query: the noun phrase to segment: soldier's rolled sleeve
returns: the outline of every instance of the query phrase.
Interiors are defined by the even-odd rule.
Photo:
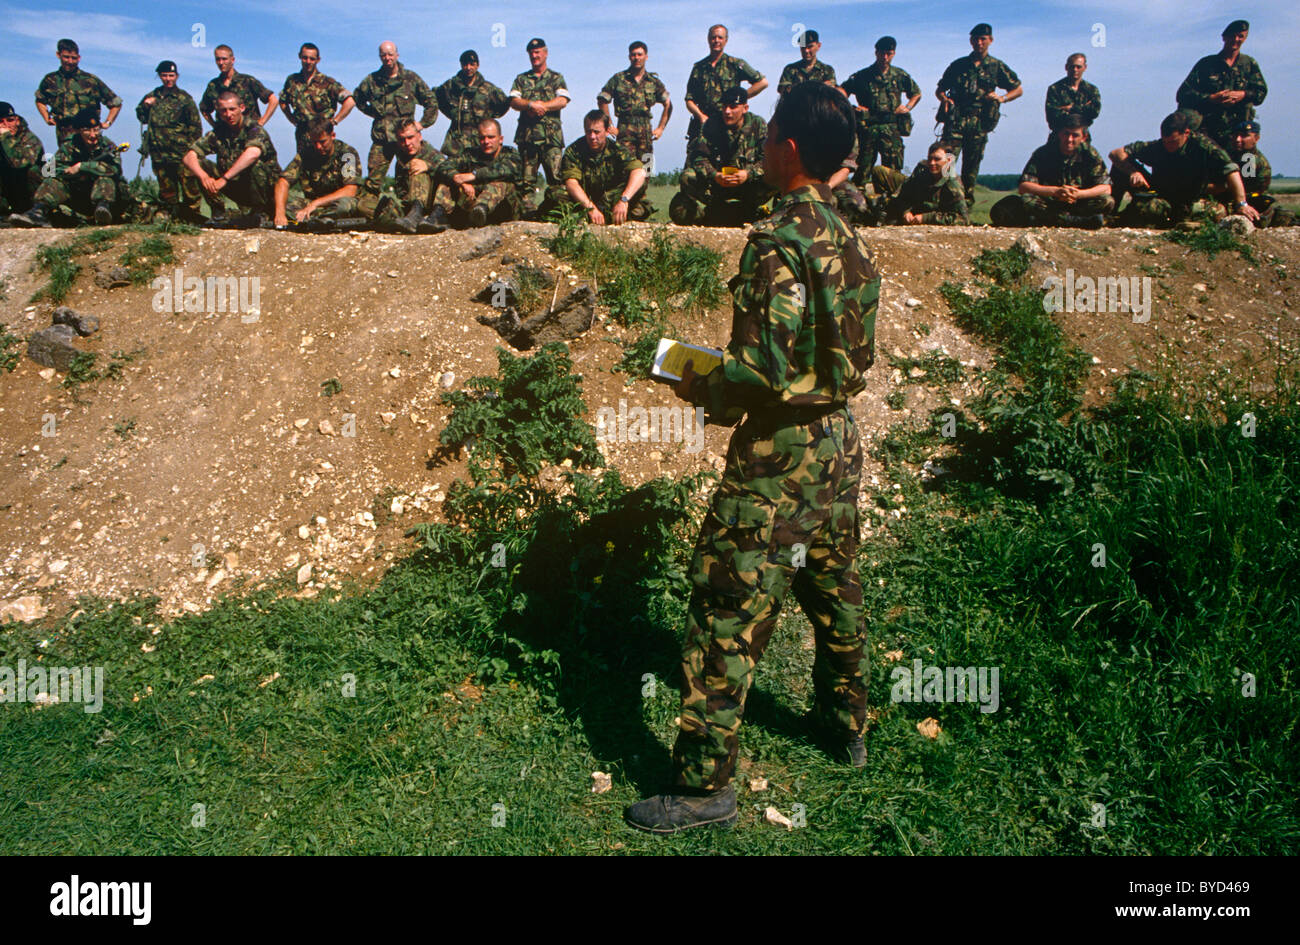
[[[575,180],[581,185],[583,182],[583,175],[580,163],[576,159],[571,149],[566,149],[561,162],[560,175],[560,180]]]
[[[764,78],[763,74],[756,70],[745,61],[737,58],[737,71],[740,76],[747,81],[754,83],[760,81]]]
[[[299,182],[301,167],[301,155],[296,155],[286,168],[281,172],[280,177],[288,182],[291,186]]]
[[[249,86],[258,100],[264,104],[268,102],[273,93],[259,80],[253,77],[249,77],[250,81]]]
[[[1007,91],[1011,91],[1021,86],[1021,82],[1015,72],[1002,62],[999,72],[997,86]]]
[[[438,112],[438,106],[436,96],[424,80],[418,78],[415,88],[415,96],[418,102],[424,106],[421,121],[422,126],[427,128],[435,123]]]
[[[123,100],[106,85],[101,80],[100,84],[100,102],[109,108],[120,108],[123,104]]]

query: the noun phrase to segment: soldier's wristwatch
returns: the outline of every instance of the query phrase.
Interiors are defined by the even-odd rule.
[[[630,198],[625,195],[619,197],[619,201],[626,204],[630,204]]]

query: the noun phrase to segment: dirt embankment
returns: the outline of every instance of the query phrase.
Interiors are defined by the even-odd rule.
[[[470,299],[513,258],[557,271],[559,265],[538,242],[548,226],[512,223],[490,253],[466,260],[479,235],[453,232],[427,237],[217,232],[173,239],[178,259],[162,275],[230,280],[257,309],[246,311],[157,311],[159,290],[150,287],[98,288],[87,264],[66,304],[99,317],[103,328],[77,345],[99,354],[101,367],[122,351],[121,375],[67,391],[56,375],[24,357],[16,371],[0,376],[0,603],[35,594],[49,608],[64,608],[80,593],[122,597],[138,590],[159,594],[168,613],[201,609],[220,593],[290,572],[306,596],[351,577],[373,579],[407,546],[403,533],[414,522],[437,518],[448,485],[464,473],[463,462],[430,464],[446,414],[439,395],[476,375],[495,373],[499,335],[474,317],[491,309]],[[1294,343],[1298,333],[1296,267],[1300,232],[1288,229],[1254,236],[1261,265],[1252,269],[1231,253],[1212,260],[1141,231],[1036,231],[1045,258],[1061,276],[1147,278],[1155,299],[1150,321],[1137,323],[1125,311],[1064,312],[1056,316],[1074,340],[1094,356],[1088,398],[1104,397],[1124,370],[1172,355],[1193,374],[1260,355],[1267,339]],[[956,329],[937,290],[944,281],[969,279],[969,259],[984,248],[1010,246],[1014,231],[921,227],[868,232],[885,280],[869,389],[853,403],[862,428],[871,437],[942,402],[963,402],[974,393],[970,383],[945,386],[892,369],[888,355],[915,357],[937,348],[968,366],[987,366],[991,353]],[[673,404],[668,389],[610,372],[634,334],[615,325],[598,310],[595,327],[570,345],[590,409]],[[66,233],[0,231],[1,321],[22,336],[49,324],[52,304],[26,302],[45,278],[31,270],[35,248]],[[683,443],[606,443],[607,460],[632,482],[720,465],[729,430],[709,428],[702,449],[690,452]],[[722,309],[700,314],[670,313],[684,338],[720,347],[729,335],[730,312]],[[742,231],[700,229],[681,234],[724,253],[723,278],[733,272],[745,238]],[[620,238],[647,241],[651,226],[629,223]],[[121,239],[89,263],[114,261],[127,241]],[[880,481],[881,469],[869,465],[866,482]]]

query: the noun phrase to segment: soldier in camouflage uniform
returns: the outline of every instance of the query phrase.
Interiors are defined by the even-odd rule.
[[[441,150],[444,156],[451,158],[479,146],[479,126],[486,118],[499,119],[510,110],[510,101],[505,92],[482,77],[479,71],[479,57],[474,49],[463,51],[460,58],[461,71],[436,89],[437,106],[451,121]]]
[[[952,159],[942,142],[935,142],[929,146],[926,162],[920,162],[898,191],[888,202],[885,216],[888,223],[906,225],[932,224],[949,225],[964,225],[970,223],[966,200],[960,182],[950,173]]]
[[[199,102],[200,112],[212,127],[218,126],[213,117],[219,97],[225,91],[234,91],[245,106],[245,113],[248,118],[257,121],[262,128],[273,116],[279,100],[277,96],[253,76],[237,72],[234,67],[235,57],[232,48],[226,45],[220,45],[214,49],[214,58],[220,73],[208,83]],[[266,112],[262,113],[259,102],[267,105]]]
[[[1104,160],[1085,140],[1086,124],[1083,115],[1075,114],[1058,118],[1052,141],[1036,149],[1025,166],[1020,179],[1018,193],[1002,198],[989,211],[994,226],[1056,226],[1101,229],[1105,216],[1115,208]]]
[[[433,205],[436,181],[445,164],[446,158],[422,137],[422,127],[415,119],[409,118],[402,121],[397,128],[395,187],[396,199],[386,195],[381,198],[377,178],[368,178],[358,207],[364,215],[373,217],[380,228],[411,234],[415,233]]]
[[[420,226],[420,232],[440,232],[449,225],[477,227],[519,218],[523,212],[522,188],[524,180],[524,166],[518,151],[504,145],[500,124],[495,118],[485,118],[479,125],[479,147],[461,152],[456,158],[448,160],[439,171],[434,210]]]
[[[1062,120],[1068,116],[1077,115],[1083,118],[1085,131],[1095,121],[1101,112],[1101,98],[1097,87],[1081,79],[1087,67],[1086,55],[1076,52],[1068,58],[1065,64],[1066,76],[1049,86],[1046,93],[1045,112],[1049,128],[1054,132],[1060,127]],[[1049,136],[1050,143],[1054,136]]]
[[[768,81],[745,61],[723,53],[729,37],[728,29],[723,24],[716,24],[708,30],[709,55],[694,64],[689,77],[685,101],[692,118],[687,131],[688,150],[709,120],[721,114],[723,93],[746,82],[750,83],[747,98],[755,97],[768,86]]]
[[[1268,192],[1271,186],[1271,164],[1258,148],[1261,129],[1258,120],[1241,121],[1234,129],[1231,137],[1232,145],[1228,150],[1229,157],[1238,165],[1249,204],[1261,214],[1256,225],[1262,227],[1275,227],[1295,225],[1294,212],[1281,204]]]
[[[1258,211],[1247,202],[1245,190],[1237,165],[1224,150],[1207,137],[1191,132],[1187,113],[1180,111],[1166,116],[1161,125],[1161,138],[1147,141],[1137,141],[1112,151],[1112,194],[1118,207],[1124,193],[1132,193],[1134,199],[1121,211],[1118,220],[1126,226],[1164,228],[1177,225],[1196,215],[1218,218],[1223,215],[1224,207],[1217,198],[1229,196],[1233,209],[1254,222],[1258,220]]]
[[[123,102],[99,77],[79,70],[80,55],[78,46],[72,39],[60,39],[57,44],[57,53],[61,64],[59,69],[44,76],[35,94],[36,106],[44,121],[56,128],[57,141],[60,146],[73,135],[72,119],[91,107],[96,117],[100,116],[100,104],[109,107],[108,117],[101,123],[104,129],[111,127],[120,112]]]
[[[65,208],[71,213],[70,224],[93,217],[95,224],[106,225],[123,220],[132,203],[127,183],[123,175],[118,146],[103,134],[96,108],[87,108],[71,122],[75,134],[60,146],[55,156],[55,175],[42,181],[34,196],[33,208],[24,215],[15,215],[14,221],[21,225],[48,226],[50,217]]]
[[[274,215],[274,189],[281,172],[273,142],[257,120],[246,115],[244,103],[237,92],[228,89],[219,94],[217,102],[217,124],[205,135],[193,144],[183,158],[184,165],[197,179],[212,210],[211,226],[257,226]],[[235,202],[241,218],[230,222],[225,219],[223,196]],[[215,153],[215,164],[205,157]]]
[[[1024,93],[1018,76],[1004,63],[986,53],[993,40],[991,26],[981,22],[970,33],[971,54],[954,61],[948,66],[939,82],[936,93],[941,103],[940,120],[944,125],[942,139],[949,154],[961,156],[961,178],[967,203],[973,202],[975,184],[989,134],[994,130],[999,119],[999,105],[1014,100]],[[1007,91],[1004,95],[997,95],[998,87]]]
[[[814,30],[805,30],[798,36],[801,58],[785,66],[779,78],[777,91],[779,96],[783,96],[793,87],[807,81],[819,82],[834,86],[836,82],[835,71],[833,67],[817,58],[821,45],[818,32]]]
[[[639,159],[649,173],[653,173],[653,142],[660,138],[672,113],[672,105],[667,88],[657,74],[646,71],[648,50],[644,42],[636,41],[629,45],[629,68],[614,75],[605,84],[597,98],[598,107],[606,116],[610,116],[610,104],[614,106],[617,125],[610,130],[624,151]],[[661,103],[663,107],[658,125],[651,130],[652,107]]]
[[[432,127],[437,117],[437,100],[432,91],[420,76],[399,63],[397,45],[387,41],[378,46],[381,68],[367,75],[353,91],[357,109],[373,119],[371,133],[372,144],[367,157],[368,186],[377,195],[376,181],[381,184],[390,164],[399,152],[398,129],[407,120],[414,119],[416,104],[424,106],[420,124],[424,128]]]
[[[850,151],[839,168],[828,178],[827,185],[831,190],[834,197],[837,209],[843,217],[851,223],[875,226],[881,221],[877,205],[868,200],[861,190],[852,182],[852,176],[858,171],[858,157],[859,151],[856,130],[854,140]]]
[[[1241,121],[1254,119],[1254,108],[1262,103],[1267,95],[1267,86],[1256,60],[1240,51],[1248,35],[1249,25],[1246,20],[1235,20],[1226,27],[1222,34],[1223,48],[1218,54],[1204,57],[1198,61],[1179,88],[1176,97],[1180,109],[1189,110],[1202,116],[1199,128],[1193,119],[1191,127],[1212,139],[1223,148],[1230,144],[1231,129]]]
[[[648,219],[654,209],[646,198],[646,172],[641,162],[609,137],[609,117],[599,110],[593,110],[584,117],[584,137],[571,144],[562,155],[560,174],[565,183],[568,198],[587,210],[589,221],[595,225],[620,224],[629,219],[641,221]]]
[[[0,102],[0,214],[23,213],[32,207],[35,193],[40,185],[44,151],[42,143],[29,128],[25,119],[16,114],[10,102]]]
[[[768,173],[783,194],[773,215],[752,229],[731,286],[734,304],[733,330],[720,366],[701,378],[687,367],[675,391],[686,402],[705,407],[711,421],[729,424],[746,414],[731,440],[723,478],[712,499],[695,550],[682,661],[683,685],[673,790],[630,806],[624,815],[631,827],[664,834],[709,824],[734,825],[738,734],[756,667],[776,627],[781,607],[792,593],[814,629],[814,718],[822,722],[844,760],[859,768],[866,765],[867,665],[863,596],[856,560],[859,524],[858,500],[864,451],[848,401],[866,387],[864,374],[874,362],[874,333],[881,281],[866,243],[834,210],[826,180],[842,161],[855,134],[855,117],[845,97],[819,83],[806,83],[790,91],[777,106],[766,146]]]
[[[766,122],[749,111],[745,90],[737,86],[724,94],[722,115],[716,120],[711,120],[689,147],[686,166],[681,175],[679,192],[670,203],[670,219],[680,225],[741,226],[759,219],[775,194],[764,178],[763,143],[767,133]]]
[[[921,90],[907,72],[891,65],[897,48],[893,36],[882,36],[875,44],[875,64],[852,74],[842,87],[845,94],[854,96],[857,101],[857,111],[859,152],[858,171],[854,181],[863,186],[878,155],[882,166],[901,171],[904,165],[904,146],[902,138],[911,133],[913,121],[910,112],[921,99]]]
[[[533,68],[516,76],[509,93],[511,107],[520,113],[515,136],[515,140],[525,172],[524,197],[526,212],[537,212],[543,215],[562,200],[565,191],[559,175],[559,162],[564,149],[562,125],[559,113],[571,100],[563,75],[547,68],[548,50],[542,38],[532,38],[526,48]],[[540,207],[535,207],[535,190],[539,165],[545,169],[548,186],[545,199]]]
[[[317,118],[328,120],[336,128],[355,106],[355,101],[350,91],[335,79],[319,72],[320,53],[318,47],[311,43],[303,43],[298,54],[302,68],[299,72],[287,76],[279,96],[279,107],[295,128],[295,144],[300,154],[307,143],[306,128],[310,121]]]
[[[174,61],[166,60],[159,63],[156,70],[161,84],[142,99],[135,111],[144,129],[142,150],[150,159],[154,174],[158,182],[159,200],[165,210],[176,218],[194,222],[201,220],[201,195],[195,178],[184,171],[182,161],[190,146],[203,135],[198,106],[192,97],[177,86],[178,70]]]
[[[356,150],[346,143],[337,140],[332,122],[325,118],[315,118],[308,122],[304,134],[305,142],[276,183],[274,194],[274,222],[277,227],[287,226],[292,213],[296,223],[304,223],[310,219],[327,227],[333,220],[355,216],[359,212],[357,196],[362,179],[361,160]],[[300,189],[304,200],[290,200],[290,188],[296,184]]]

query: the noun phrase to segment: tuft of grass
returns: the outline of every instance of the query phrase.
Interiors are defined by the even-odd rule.
[[[120,262],[128,268],[132,285],[147,285],[155,276],[159,266],[173,264],[175,257],[171,241],[164,235],[149,235],[123,252],[119,258]]]
[[[1208,221],[1192,231],[1176,230],[1166,231],[1164,238],[1169,241],[1206,254],[1212,259],[1222,252],[1230,251],[1235,252],[1253,267],[1258,265],[1259,260],[1252,245],[1231,230]]]
[[[20,350],[23,339],[9,331],[6,323],[0,323],[0,370],[10,373],[16,369],[21,357]]]
[[[173,262],[171,243],[166,237],[172,234],[194,235],[199,232],[197,227],[175,222],[164,222],[155,224],[130,224],[107,229],[94,229],[77,233],[64,243],[43,245],[37,249],[32,271],[48,272],[49,280],[32,295],[30,301],[34,302],[44,298],[58,305],[64,302],[83,267],[79,258],[104,250],[121,235],[142,232],[146,237],[122,255],[121,261],[131,269],[133,284],[147,284],[153,277],[158,265]]]
[[[332,377],[321,383],[321,396],[331,397],[341,393],[343,389],[341,383],[336,377]]]
[[[125,420],[116,422],[114,426],[114,432],[122,439],[126,439],[134,432],[136,425],[136,418],[129,418]]]

